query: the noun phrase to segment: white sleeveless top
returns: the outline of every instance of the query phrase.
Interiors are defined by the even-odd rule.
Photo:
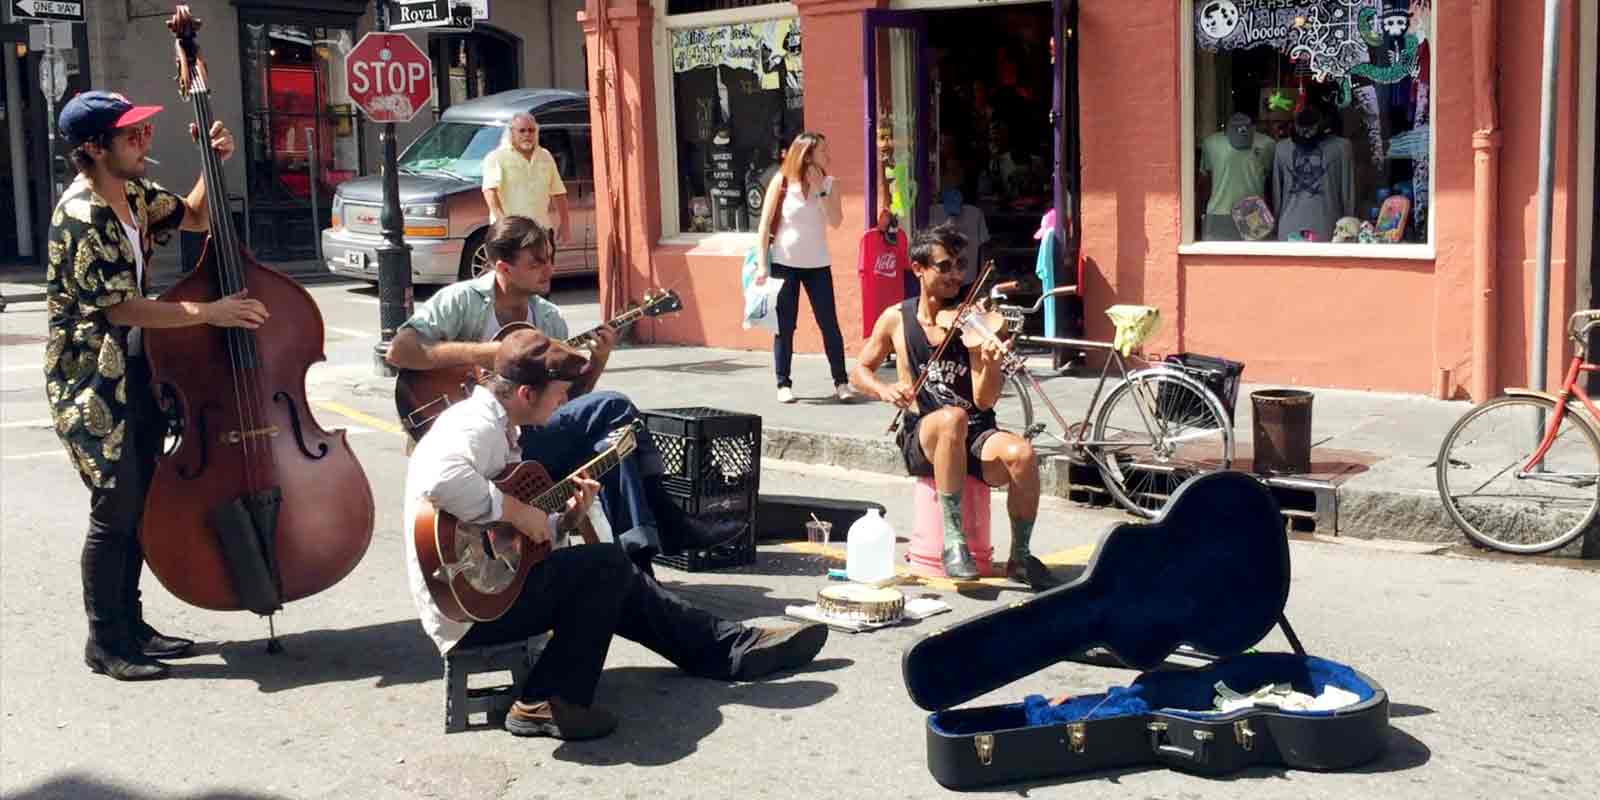
[[[793,268],[818,268],[830,266],[832,261],[827,248],[824,216],[820,197],[821,185],[814,187],[809,197],[804,196],[799,182],[791,181],[782,200],[780,228],[769,250],[770,262]]]

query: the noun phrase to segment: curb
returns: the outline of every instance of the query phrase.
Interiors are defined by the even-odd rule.
[[[1436,493],[1410,490],[1371,488],[1352,481],[1339,485],[1290,477],[1265,479],[1283,509],[1286,528],[1297,533],[1314,533],[1317,537],[1393,541],[1441,545],[1466,544],[1466,540],[1449,519]],[[762,457],[844,468],[904,477],[905,470],[900,451],[891,436],[869,437],[764,426],[762,433]],[[1049,455],[1041,463],[1041,494],[1085,505],[1111,504],[1092,469],[1080,467],[1065,455]],[[1582,537],[1547,557],[1579,557],[1584,541]]]
[[[1396,492],[1336,487],[1326,483],[1288,477],[1265,480],[1285,510],[1286,526],[1300,532],[1313,532],[1325,536],[1396,539],[1421,542],[1456,542],[1460,538],[1447,518],[1437,498]],[[905,472],[900,450],[890,436],[869,437],[766,426],[762,435],[762,457],[903,476]],[[1048,455],[1041,461],[1041,494],[1088,505],[1103,505],[1109,502],[1094,470],[1080,466],[1065,455]]]

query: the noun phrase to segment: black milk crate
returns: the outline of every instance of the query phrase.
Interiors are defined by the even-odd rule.
[[[747,509],[754,514],[759,486],[762,420],[760,416],[703,407],[641,410],[640,414],[661,456],[664,468],[663,485],[672,495],[687,500],[683,509],[690,514],[709,512],[725,513]]]
[[[691,572],[752,564],[756,561],[757,509],[760,489],[761,416],[704,407],[641,410],[640,414],[664,462],[663,487],[689,516],[711,519],[742,519],[745,526],[738,536],[721,545],[671,556],[656,556],[656,563]]]
[[[1189,353],[1181,353],[1168,356],[1165,361],[1188,374],[1205,385],[1217,396],[1226,411],[1230,425],[1234,420],[1235,406],[1245,364],[1218,357]],[[1158,403],[1163,399],[1158,397]]]
[[[689,550],[672,556],[658,555],[653,558],[653,562],[688,572],[699,572],[754,564],[757,560],[756,537],[753,521],[737,537],[723,544],[700,550]]]

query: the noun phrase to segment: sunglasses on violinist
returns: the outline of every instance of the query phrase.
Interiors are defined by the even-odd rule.
[[[942,260],[932,262],[927,266],[940,274],[953,274],[961,271],[961,264],[957,259],[951,258],[947,258]]]

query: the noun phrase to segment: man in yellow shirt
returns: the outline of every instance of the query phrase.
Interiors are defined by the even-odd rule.
[[[493,223],[509,215],[527,216],[546,229],[555,228],[558,243],[570,241],[569,213],[565,186],[560,177],[558,167],[550,152],[538,145],[538,126],[531,114],[521,113],[512,118],[507,141],[484,158],[483,166],[483,191]],[[550,219],[550,207],[553,201],[559,218],[559,226],[552,226]]]

